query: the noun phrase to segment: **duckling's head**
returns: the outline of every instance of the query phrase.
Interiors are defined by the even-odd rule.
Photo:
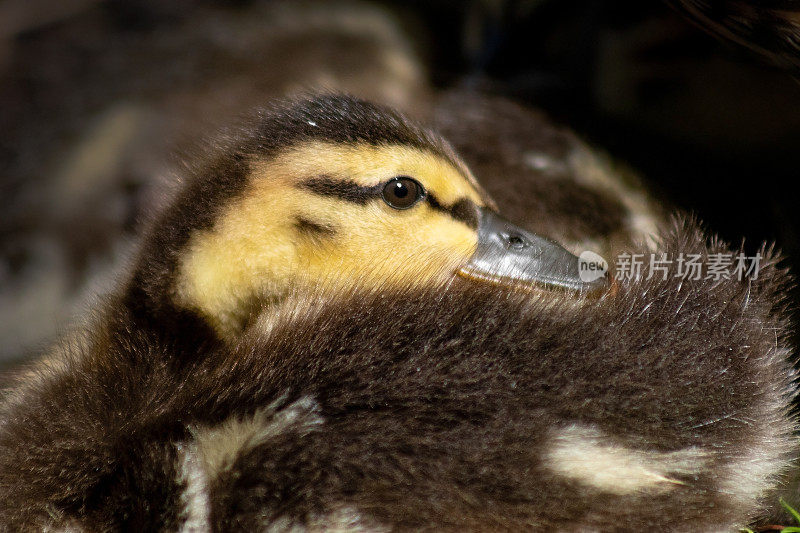
[[[491,201],[447,143],[393,111],[349,97],[331,95],[300,101],[261,114],[245,135],[237,135],[221,156],[194,173],[183,192],[155,226],[141,257],[128,292],[139,306],[197,314],[224,339],[240,330],[251,310],[277,303],[295,287],[325,285],[385,288],[445,284],[456,275],[496,283],[592,290],[598,283],[584,283],[578,276],[578,259],[552,241],[533,235],[497,217]]]

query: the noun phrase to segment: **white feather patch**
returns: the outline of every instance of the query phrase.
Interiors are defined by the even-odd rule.
[[[662,492],[672,490],[684,483],[672,476],[679,474],[695,474],[705,469],[707,454],[695,446],[671,452],[646,451],[627,447],[612,441],[598,429],[588,426],[572,425],[556,432],[544,457],[544,464],[551,470],[567,478],[612,494],[628,494],[641,491],[651,491]]]
[[[185,520],[180,531],[184,533],[200,533],[210,530],[209,515],[208,478],[198,458],[196,446],[192,444],[180,444],[176,446],[179,453],[179,480],[184,483],[186,487],[181,495],[180,499]]]
[[[275,410],[286,398],[281,398],[266,408],[258,411],[251,417],[242,419],[233,417],[214,427],[190,427],[194,439],[191,443],[178,444],[180,480],[187,486],[181,496],[185,521],[180,531],[186,533],[197,533],[210,531],[209,516],[209,485],[219,475],[230,469],[240,455],[290,429],[308,430],[322,422],[318,405],[311,397],[304,397],[282,409]]]

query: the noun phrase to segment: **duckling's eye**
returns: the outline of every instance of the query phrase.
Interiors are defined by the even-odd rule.
[[[424,197],[425,192],[421,184],[412,178],[403,176],[393,178],[387,182],[382,191],[382,196],[385,202],[391,207],[397,209],[407,209],[411,207]]]

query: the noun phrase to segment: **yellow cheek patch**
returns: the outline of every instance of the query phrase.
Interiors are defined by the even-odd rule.
[[[179,304],[201,311],[219,332],[234,329],[248,300],[261,294],[279,294],[286,279],[290,277],[295,265],[295,244],[286,219],[292,200],[278,183],[262,182],[251,188],[245,196],[232,202],[211,230],[202,231],[192,236],[179,268],[179,273],[175,288],[175,298]]]
[[[349,206],[332,213],[330,219],[337,229],[336,236],[328,240],[322,247],[306,246],[298,250],[298,277],[333,284],[340,282],[351,284],[356,281],[361,284],[381,286],[404,285],[423,285],[447,280],[474,252],[477,245],[477,235],[475,231],[424,204],[405,211],[397,211],[377,201],[364,206]]]
[[[201,312],[223,337],[230,338],[240,331],[243,320],[254,303],[277,301],[296,285],[322,284],[346,287],[356,283],[362,286],[422,285],[446,282],[477,248],[477,234],[475,230],[423,202],[407,210],[394,210],[377,197],[361,203],[316,194],[298,185],[305,179],[321,176],[372,187],[398,175],[413,176],[445,206],[467,197],[478,205],[484,205],[481,195],[462,172],[440,157],[404,146],[345,146],[317,143],[293,148],[272,160],[253,162],[250,182],[242,196],[230,202],[211,229],[193,235],[181,262],[174,292],[177,303]]]

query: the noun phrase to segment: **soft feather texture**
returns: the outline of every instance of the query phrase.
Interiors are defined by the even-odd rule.
[[[541,112],[504,98],[468,91],[449,91],[437,100],[433,123],[437,131],[450,141],[495,201],[502,215],[531,231],[556,239],[576,253],[589,249],[611,258],[615,250],[649,238],[663,220],[665,206],[658,206],[650,198],[634,173],[585,143],[573,132],[555,123]]]
[[[755,281],[693,281],[674,278],[622,282],[616,297],[580,302],[565,296],[520,294],[460,281],[443,291],[297,295],[267,322],[257,320],[235,348],[212,350],[193,360],[171,358],[171,348],[132,330],[123,335],[116,327],[99,328],[83,343],[66,345],[60,358],[24,377],[4,402],[0,422],[0,522],[9,530],[68,524],[92,530],[129,528],[175,530],[186,524],[220,530],[251,530],[268,525],[279,531],[295,526],[378,529],[500,529],[725,531],[742,525],[758,515],[763,501],[783,473],[794,450],[789,404],[792,391],[782,296],[788,279],[769,253]],[[661,251],[705,254],[725,247],[704,243],[702,232],[689,223],[664,234]],[[608,490],[607,477],[580,469],[581,457],[621,458],[633,490]]]

